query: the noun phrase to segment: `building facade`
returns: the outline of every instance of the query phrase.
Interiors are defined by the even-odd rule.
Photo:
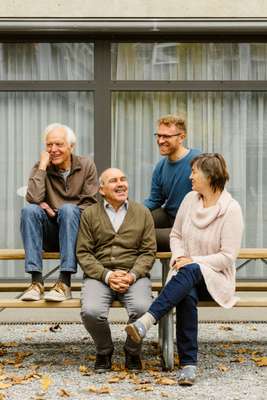
[[[38,158],[42,147],[41,131],[51,122],[60,122],[71,126],[78,135],[77,153],[94,157],[99,173],[110,165],[122,168],[129,177],[132,198],[140,202],[148,195],[153,167],[159,158],[157,146],[153,136],[157,119],[167,113],[183,114],[187,118],[188,132],[187,145],[205,151],[222,153],[228,162],[231,178],[228,188],[242,206],[245,220],[243,247],[267,247],[267,9],[264,1],[228,1],[204,0],[182,2],[167,0],[164,5],[159,0],[135,1],[74,1],[22,1],[1,1],[0,10],[0,108],[1,119],[0,172],[2,185],[0,200],[1,248],[22,248],[19,230],[20,210],[25,201],[23,195],[31,167]],[[267,276],[265,263],[259,262],[239,271],[239,278],[262,279]],[[23,278],[23,271],[14,262],[8,270],[1,269],[1,277]]]

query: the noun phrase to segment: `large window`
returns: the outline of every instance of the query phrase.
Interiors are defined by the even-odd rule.
[[[158,42],[127,42],[96,39],[89,42],[83,39],[79,42],[66,41],[5,43],[0,44],[0,111],[2,127],[0,149],[1,154],[0,175],[2,186],[0,200],[0,220],[2,231],[0,247],[5,248],[23,247],[19,232],[20,209],[24,203],[23,188],[26,184],[31,167],[38,158],[42,147],[41,132],[48,123],[61,122],[70,126],[76,131],[78,138],[77,153],[87,155],[95,159],[99,173],[111,165],[123,168],[129,177],[131,198],[142,202],[149,192],[152,171],[159,158],[158,148],[153,136],[157,119],[163,114],[174,113],[182,114],[187,118],[188,132],[187,146],[207,151],[221,152],[228,162],[231,178],[228,188],[242,206],[246,225],[242,246],[250,247],[267,247],[267,180],[265,172],[267,168],[267,43],[230,43],[164,41],[162,37]],[[240,271],[238,276],[242,278],[262,278],[267,276],[267,269],[260,261]],[[11,263],[14,267],[1,268],[2,276],[22,277],[24,272]]]

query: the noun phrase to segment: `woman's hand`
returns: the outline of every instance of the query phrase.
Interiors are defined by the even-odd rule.
[[[173,264],[172,268],[176,270],[178,270],[189,264],[190,264],[194,261],[189,257],[180,256],[182,257],[177,257]]]

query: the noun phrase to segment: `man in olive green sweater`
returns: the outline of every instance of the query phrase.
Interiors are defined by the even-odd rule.
[[[110,168],[103,172],[100,178],[100,187],[99,191],[103,198],[103,202],[92,205],[84,211],[81,218],[77,244],[77,259],[84,272],[85,279],[82,291],[82,304],[81,315],[85,327],[92,337],[96,346],[96,353],[95,372],[105,372],[111,369],[111,360],[114,349],[108,319],[109,308],[114,300],[120,300],[125,306],[129,317],[129,321],[133,322],[147,310],[151,303],[152,299],[151,285],[149,272],[152,267],[155,258],[156,244],[153,220],[149,211],[142,205],[128,199],[128,183],[125,175],[120,169]],[[141,345],[137,344],[127,337],[124,348],[125,352],[125,367],[130,370],[140,370],[142,366],[140,357]]]

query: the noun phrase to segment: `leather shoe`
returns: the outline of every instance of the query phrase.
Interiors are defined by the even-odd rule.
[[[142,370],[142,362],[139,354],[134,355],[129,353],[130,352],[125,351],[125,369],[127,369],[131,371],[138,371]]]
[[[94,367],[96,373],[102,373],[109,372],[111,369],[112,363],[111,361],[112,357],[112,353],[108,354],[96,354],[96,359]]]

